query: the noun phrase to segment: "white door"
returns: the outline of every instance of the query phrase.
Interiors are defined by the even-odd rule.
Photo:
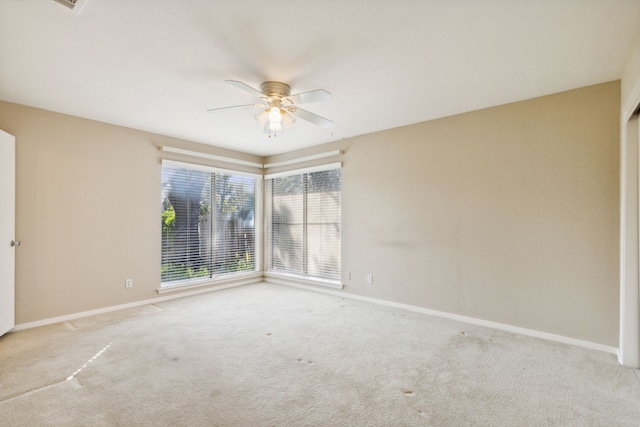
[[[14,240],[15,226],[15,137],[5,132],[0,130],[0,336],[14,327],[15,323],[15,244]]]
[[[633,115],[627,123],[626,136],[622,138],[621,152],[621,235],[620,272],[621,276],[620,313],[620,343],[618,357],[620,363],[629,367],[640,368],[640,300],[639,277],[640,268],[639,239],[639,222],[640,218],[639,203],[639,153],[640,131],[638,115]]]

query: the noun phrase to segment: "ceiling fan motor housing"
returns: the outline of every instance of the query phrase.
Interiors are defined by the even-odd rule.
[[[290,86],[284,83],[273,81],[268,81],[261,84],[261,92],[265,95],[271,98],[275,98],[280,99],[289,95],[291,90]]]

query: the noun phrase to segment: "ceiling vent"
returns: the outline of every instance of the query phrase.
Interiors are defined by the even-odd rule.
[[[73,10],[76,6],[79,0],[54,0],[54,1],[67,7]]]

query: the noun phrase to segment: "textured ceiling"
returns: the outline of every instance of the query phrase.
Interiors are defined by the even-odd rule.
[[[51,0],[0,0],[0,99],[82,117],[260,155],[275,154],[335,140],[618,79],[640,30],[640,0],[419,0],[272,1],[79,0],[78,10],[72,11]],[[256,88],[266,79],[290,83],[293,93],[323,88],[333,94],[333,102],[305,104],[304,108],[335,121],[334,128],[326,130],[300,120],[271,140],[261,132],[253,109],[207,114],[207,109],[255,102],[253,97],[223,82],[227,79],[240,80]]]

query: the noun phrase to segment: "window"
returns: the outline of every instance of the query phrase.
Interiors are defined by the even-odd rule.
[[[330,165],[331,169],[322,168],[305,172],[278,174],[267,177],[265,202],[267,219],[266,256],[266,267],[268,272],[291,274],[334,281],[339,281],[341,277],[341,170],[338,163],[338,168],[334,165]]]
[[[162,168],[162,251],[161,274],[162,286],[187,283],[241,273],[256,271],[255,251],[255,223],[256,177],[230,172],[222,172],[203,167],[180,164],[164,161]]]

